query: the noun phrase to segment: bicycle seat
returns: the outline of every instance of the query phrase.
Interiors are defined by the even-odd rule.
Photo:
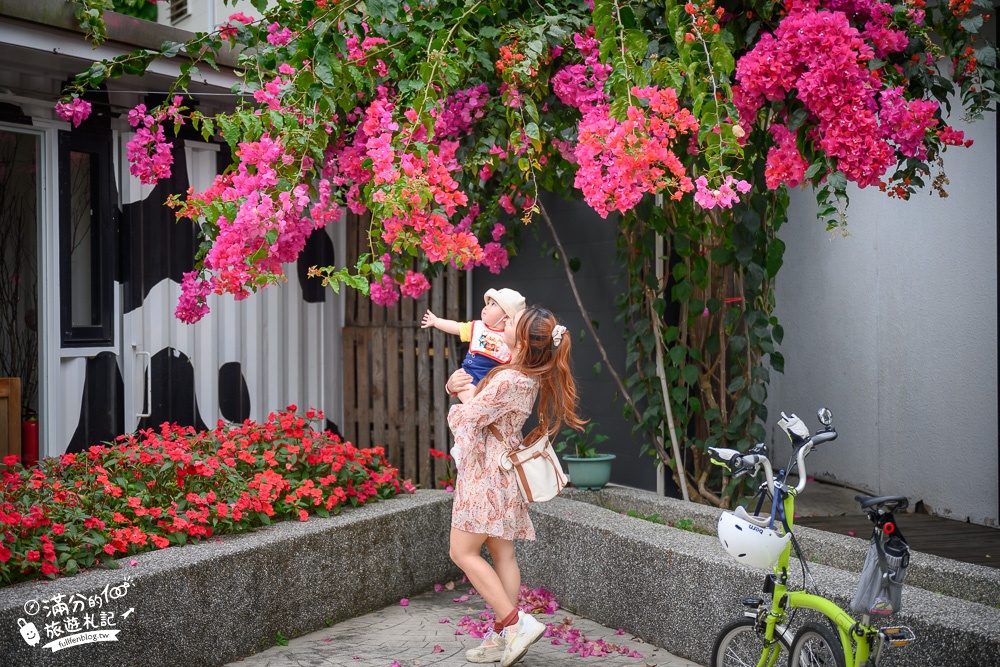
[[[867,509],[873,507],[881,507],[885,505],[893,505],[888,511],[905,510],[908,506],[908,499],[904,496],[881,496],[877,497],[864,494],[860,494],[854,497],[860,504],[862,509]]]

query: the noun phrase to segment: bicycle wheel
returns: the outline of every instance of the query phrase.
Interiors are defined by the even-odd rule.
[[[806,623],[795,635],[790,652],[788,667],[845,667],[845,660],[842,646],[839,637],[826,624],[812,623]]]
[[[712,651],[711,667],[756,667],[767,649],[777,658],[783,651],[787,652],[790,648],[780,634],[776,643],[768,647],[762,633],[757,630],[755,620],[748,617],[741,617],[727,624],[718,634]],[[770,664],[781,664],[775,660]]]

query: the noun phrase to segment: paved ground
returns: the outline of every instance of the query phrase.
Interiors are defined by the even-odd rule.
[[[466,585],[450,591],[432,592],[410,599],[408,606],[395,605],[289,641],[287,646],[278,646],[238,662],[230,663],[230,667],[417,667],[425,666],[452,667],[465,666],[464,651],[480,643],[462,629],[461,619],[467,616],[477,623],[485,609],[483,600],[474,594],[462,603],[453,601],[469,592]],[[637,638],[600,625],[577,615],[558,610],[555,615],[537,615],[538,619],[549,625],[548,634],[554,631],[557,637],[545,636],[532,646],[518,667],[700,667],[695,663],[672,655]],[[581,657],[578,653],[568,653],[571,646],[564,637],[576,635],[573,630],[583,634],[576,639],[586,647],[598,640],[624,647],[642,657],[615,655]],[[562,624],[566,618],[572,619],[571,625]]]
[[[464,602],[456,603],[454,599],[468,593],[468,585],[454,589],[414,597],[406,607],[395,605],[289,641],[288,646],[278,646],[233,664],[228,667],[395,667],[458,667],[468,665],[463,652],[479,642],[459,627],[461,619],[467,615],[477,622],[485,607],[481,598],[474,595]],[[696,663],[680,658],[627,634],[618,635],[616,629],[603,627],[588,619],[560,610],[556,614],[537,616],[559,634],[565,635],[570,629],[580,631],[588,642],[601,641],[625,647],[639,654],[641,658],[616,655],[582,657],[577,653],[568,653],[571,645],[562,639],[560,644],[553,644],[554,637],[544,637],[532,647],[519,666],[527,667],[701,667]],[[853,496],[858,492],[837,486],[813,482],[797,501],[797,513],[803,516],[824,516],[860,512]],[[561,626],[565,618],[573,619],[570,626]]]

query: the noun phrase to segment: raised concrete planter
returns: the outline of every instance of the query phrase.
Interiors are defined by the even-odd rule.
[[[0,589],[0,666],[110,667],[115,666],[217,666],[273,646],[279,632],[288,639],[397,602],[402,597],[424,591],[458,573],[448,557],[447,540],[451,511],[451,495],[444,492],[422,491],[343,512],[335,518],[311,518],[306,522],[284,522],[250,534],[230,536],[182,548],[172,548],[135,556],[136,567],[123,558],[119,570],[99,570],[47,583],[24,584]],[[88,614],[96,632],[110,633],[117,641],[80,644],[54,651],[43,647],[53,641],[45,626],[57,623],[65,637],[66,618],[75,618],[83,632]],[[42,637],[33,647],[21,637],[19,618],[34,624]]]
[[[742,612],[741,598],[758,595],[764,573],[737,564],[720,547],[714,532],[719,510],[655,496],[649,493],[610,488],[599,492],[574,492],[532,508],[538,541],[517,544],[524,580],[551,590],[563,606],[611,627],[621,627],[690,660],[707,664],[717,629]],[[1000,577],[993,570],[914,553],[901,609],[892,622],[912,626],[920,641],[910,646],[889,651],[882,664],[888,667],[968,667],[997,664],[1000,653]],[[849,538],[801,528],[803,548],[821,560],[857,571],[865,550],[845,543]],[[848,604],[857,584],[857,573],[811,562],[811,572],[821,591],[843,606]],[[598,505],[658,515],[667,520],[688,519],[711,535],[697,534],[630,517]],[[952,595],[940,594],[938,584],[952,591]],[[811,612],[800,611],[796,625]],[[917,586],[929,584],[936,587],[927,591]],[[953,596],[965,593],[976,601]]]
[[[121,569],[89,572],[74,578],[0,588],[0,666],[217,666],[272,646],[278,634],[291,638],[396,602],[459,574],[446,555],[452,496],[443,492],[423,491],[367,506],[331,518],[279,524],[257,532],[137,556],[134,568],[123,558]],[[720,547],[714,533],[718,510],[617,487],[597,492],[573,492],[531,508],[539,540],[517,545],[524,581],[553,591],[561,604],[609,627],[619,627],[700,664],[707,664],[716,631],[742,611],[739,600],[758,593],[763,574],[736,564]],[[912,626],[920,642],[889,653],[886,667],[994,666],[1000,653],[1000,572],[917,553],[913,556],[898,622]],[[809,565],[819,588],[843,605],[852,597],[865,550],[850,538],[802,528],[797,531],[805,549],[819,561]],[[82,627],[88,614],[99,632],[116,633],[116,641],[75,645],[52,653],[46,626],[75,616]],[[693,533],[618,514],[629,509],[670,520],[686,519],[712,536]],[[42,638],[34,647],[22,640],[18,619],[34,622]]]

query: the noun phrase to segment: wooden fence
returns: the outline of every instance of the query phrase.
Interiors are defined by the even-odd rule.
[[[21,455],[21,450],[21,382],[19,378],[0,378],[0,458],[9,455]]]
[[[430,450],[450,451],[452,439],[446,421],[450,400],[445,390],[446,379],[461,363],[460,351],[465,347],[457,338],[434,329],[420,329],[420,320],[428,308],[441,318],[461,320],[465,301],[465,275],[452,267],[431,281],[431,289],[416,300],[403,296],[393,307],[375,305],[370,299],[354,290],[347,289],[343,335],[344,399],[343,435],[358,447],[383,446],[391,463],[399,469],[402,476],[423,488],[433,488],[438,478],[446,475],[447,465],[441,460],[431,457]],[[348,266],[352,266],[360,255],[369,252],[367,239],[368,219],[351,215],[347,221]]]

